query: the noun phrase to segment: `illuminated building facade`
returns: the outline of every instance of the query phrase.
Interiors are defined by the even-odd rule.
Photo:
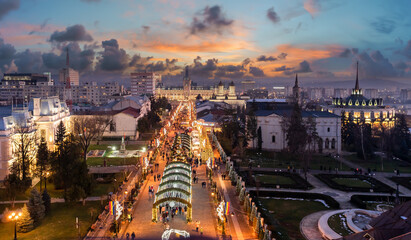
[[[326,110],[337,115],[342,116],[344,115],[346,119],[351,115],[355,123],[360,123],[371,124],[372,128],[380,128],[382,124],[382,126],[390,128],[394,126],[395,122],[395,109],[388,106],[384,106],[382,98],[373,98],[369,99],[363,96],[362,90],[359,86],[358,73],[358,62],[357,65],[357,71],[355,87],[352,91],[350,96],[346,98],[333,98],[332,105],[324,106]]]

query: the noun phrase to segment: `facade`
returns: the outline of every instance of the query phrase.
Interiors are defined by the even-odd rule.
[[[2,78],[1,81],[1,85],[15,88],[21,86],[53,86],[54,82],[52,78],[50,73],[39,74],[31,73],[5,73]]]
[[[86,103],[91,105],[96,106],[102,105],[108,103],[112,96],[118,95],[122,95],[124,91],[123,87],[116,82],[108,82],[101,85],[97,85],[97,82],[93,82],[89,83],[87,82],[79,86],[75,86],[71,87],[73,103],[79,104]]]
[[[47,142],[49,149],[54,149],[55,138],[58,126],[62,121],[66,128],[67,132],[71,132],[70,119],[70,110],[64,101],[61,101],[56,95],[55,97],[41,98],[34,98],[30,101],[29,106],[29,110],[31,113],[39,135],[38,136],[44,138]]]
[[[363,96],[363,93],[359,86],[358,73],[358,63],[357,65],[357,74],[355,86],[352,90],[351,95],[346,98],[333,98],[332,105],[323,106],[323,109],[340,116],[345,116],[345,118],[352,116],[355,123],[363,123],[370,124],[374,128],[378,128],[382,125],[389,128],[393,127],[395,123],[395,109],[391,107],[384,106],[382,98],[375,98],[369,99]]]
[[[80,85],[79,78],[79,73],[73,69],[68,67],[60,69],[59,74],[59,83],[65,85],[74,86],[78,86]]]
[[[155,95],[156,93],[156,87],[159,82],[161,82],[161,75],[158,74],[153,72],[139,72],[137,73],[131,73],[131,93],[133,96],[146,95]]]
[[[341,153],[341,120],[339,116],[328,112],[318,111],[302,111],[303,120],[307,121],[310,117],[315,121],[319,139],[317,143],[313,143],[312,148],[321,153]],[[262,148],[266,150],[271,150],[280,151],[287,148],[286,134],[284,130],[282,122],[288,117],[291,115],[292,111],[291,107],[286,107],[285,109],[273,110],[257,110],[255,114],[257,119],[257,128],[261,126],[262,138]],[[253,146],[252,140],[248,146]]]

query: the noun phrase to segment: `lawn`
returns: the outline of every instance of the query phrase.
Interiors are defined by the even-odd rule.
[[[97,144],[91,145],[89,146],[88,150],[106,150],[106,154],[111,151],[111,147],[114,146],[117,148],[115,149],[119,149],[121,145],[121,141],[116,144],[103,144],[95,145]],[[146,147],[146,145],[134,144],[128,144],[130,145],[126,145],[126,150],[140,150],[144,147]]]
[[[247,150],[247,157],[252,160],[254,167],[258,166],[268,168],[286,168],[291,167],[300,168],[300,169],[304,167],[304,163],[295,158],[288,153],[281,152],[263,151],[260,153],[254,150]],[[327,169],[331,167],[332,169],[339,168],[340,171],[348,171],[352,168],[350,168],[331,156],[318,154],[314,154],[308,164],[310,169],[320,170],[322,167]],[[248,166],[248,161],[241,162],[241,166]]]
[[[295,183],[291,178],[283,176],[275,175],[263,175],[259,174],[255,176],[256,180],[258,180],[261,182],[271,184],[295,184]]]
[[[411,190],[411,177],[393,177],[389,179],[393,181],[394,181],[394,182],[399,184]]]
[[[355,154],[350,154],[352,155],[348,155],[344,156],[345,159],[357,164],[364,168],[365,171],[369,168],[373,170],[376,169],[376,170],[381,172],[383,167],[383,172],[390,172],[394,173],[395,168],[396,169],[400,170],[400,173],[411,173],[411,164],[402,160],[392,160],[388,161],[387,159],[381,159],[381,157],[380,156],[376,156],[370,159],[365,160],[363,159],[359,159],[357,155]]]
[[[95,201],[93,202],[86,202],[85,207],[80,203],[71,204],[59,203],[53,203],[51,206],[51,212],[49,216],[46,216],[41,225],[28,233],[17,233],[18,240],[46,240],[51,239],[55,240],[78,239],[78,231],[76,228],[76,217],[79,218],[81,236],[84,237],[92,223],[93,223],[101,208],[100,201]],[[14,233],[14,223],[8,222],[10,223],[0,223],[0,236],[3,236],[2,239],[8,239],[4,237],[8,235],[11,240]],[[92,221],[90,213],[91,208],[95,210],[94,216]]]
[[[278,220],[281,227],[285,230],[287,234],[290,239],[304,239],[300,232],[299,225],[300,227],[300,221],[306,216],[312,213],[328,209],[322,203],[314,201],[308,200],[294,200],[272,199],[260,199],[261,204],[269,211],[274,218]],[[281,238],[281,234],[277,239],[288,239],[285,237]]]
[[[341,235],[341,236],[345,236],[355,233],[347,226],[346,221],[346,219],[344,215],[340,213],[341,214],[336,214],[331,216],[328,220],[328,224],[332,230]]]
[[[139,159],[134,157],[130,158],[120,158],[114,157],[112,158],[106,158],[106,166],[115,166],[130,165],[134,165],[139,162]],[[87,158],[87,165],[90,166],[103,166],[104,164],[104,157],[93,157],[91,158]]]
[[[341,185],[348,187],[357,187],[368,188],[372,188],[373,185],[368,182],[361,180],[357,178],[333,178],[332,180],[338,184]]]

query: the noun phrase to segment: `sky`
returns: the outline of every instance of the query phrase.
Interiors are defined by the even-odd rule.
[[[411,76],[411,1],[403,0],[390,1],[382,0],[270,0],[256,0],[252,1],[234,0],[214,1],[198,0],[15,0],[0,0],[0,72],[51,72],[55,74],[65,65],[67,48],[70,55],[70,66],[81,73],[81,80],[109,81],[128,78],[131,71],[155,71],[167,77],[180,76],[183,68],[188,65],[192,78],[234,81],[252,79],[264,81],[282,78],[291,78],[297,73],[302,77],[328,81],[353,78],[357,60],[360,67],[360,77],[370,79],[383,79],[407,82]]]

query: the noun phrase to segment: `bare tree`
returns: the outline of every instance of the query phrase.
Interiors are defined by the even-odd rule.
[[[13,154],[14,161],[11,167],[11,172],[15,174],[20,180],[24,181],[28,180],[30,177],[33,169],[33,165],[35,162],[37,150],[37,139],[36,130],[32,126],[25,124],[19,124],[13,128],[12,144]]]
[[[90,146],[92,141],[101,137],[108,126],[112,123],[112,119],[108,116],[76,116],[72,118],[72,123],[74,135],[77,137],[83,154],[83,160],[86,161],[86,158],[89,146]]]

